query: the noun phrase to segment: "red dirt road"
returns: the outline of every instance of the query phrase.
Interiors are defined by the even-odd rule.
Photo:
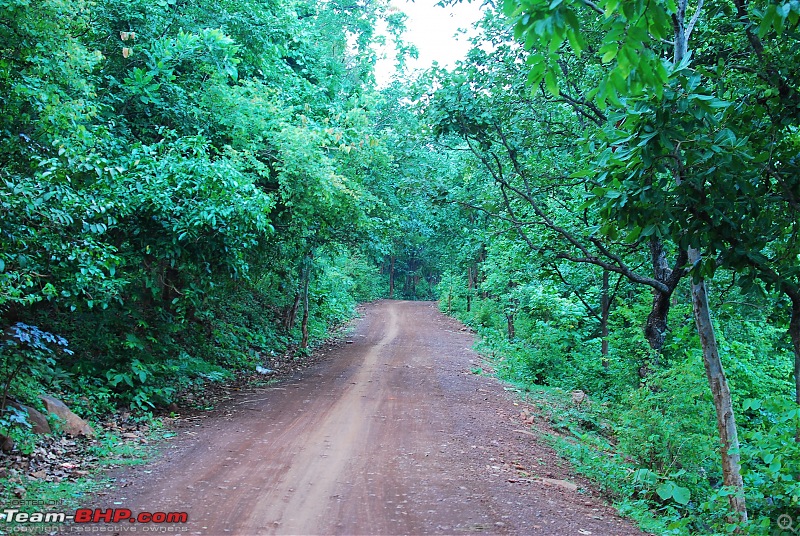
[[[458,323],[440,314],[432,302],[381,301],[370,305],[348,338],[354,343],[337,346],[324,361],[275,386],[243,392],[240,399],[227,402],[218,416],[179,438],[156,463],[130,474],[125,486],[103,498],[105,508],[129,508],[133,511],[189,512],[188,533],[216,535],[296,534],[301,535],[356,534],[461,534],[466,533],[576,535],[625,535],[642,534],[628,521],[622,520],[608,507],[524,426],[512,418],[520,412],[512,394],[494,379],[470,373],[480,359],[470,348],[473,338]],[[580,488],[576,491],[537,477],[574,482]]]

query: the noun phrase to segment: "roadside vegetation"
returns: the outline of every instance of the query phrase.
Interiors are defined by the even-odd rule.
[[[444,237],[449,255],[437,290],[442,310],[459,317],[479,332],[484,352],[494,358],[499,375],[547,403],[546,415],[567,432],[554,441],[626,511],[647,522],[646,528],[665,534],[779,533],[800,517],[800,301],[797,294],[800,115],[798,24],[800,4],[788,2],[655,2],[506,0],[498,10],[488,10],[470,56],[453,72],[440,72],[424,111],[434,141],[445,152],[462,155],[458,179],[442,178],[439,200],[454,222]]]
[[[374,88],[372,45],[376,20],[385,20],[393,36],[402,31],[402,15],[388,13],[386,3],[226,2],[44,0],[40,2],[0,1],[0,327],[0,374],[4,496],[39,495],[48,481],[55,487],[85,478],[88,468],[149,437],[160,416],[202,406],[209,386],[261,370],[279,370],[303,359],[330,329],[353,316],[356,304],[388,294],[390,275],[381,266],[394,244],[403,241],[407,219],[394,213],[402,194],[389,189],[388,179],[396,174],[396,152],[405,150],[379,124],[393,102]],[[83,432],[48,414],[42,395],[64,402]],[[77,449],[92,461],[82,464],[71,458]]]
[[[581,469],[598,481],[622,508],[662,534],[774,533],[783,514],[800,526],[800,300],[798,216],[800,181],[799,3],[795,0],[518,1],[486,2],[473,49],[458,66],[408,75],[403,66],[415,49],[403,41],[404,15],[386,2],[111,0],[0,0],[0,375],[4,497],[14,495],[83,478],[79,462],[67,459],[79,447],[106,458],[125,438],[139,443],[180,408],[202,407],[203,393],[218,383],[303,360],[331,328],[352,317],[357,303],[379,298],[432,299],[477,330],[503,377],[554,406],[543,413],[569,433],[557,441]],[[380,89],[375,83],[375,43],[396,42],[399,77]],[[58,398],[93,432],[68,434],[66,423],[46,414],[44,395]],[[39,473],[38,457],[63,456],[63,474]],[[36,433],[33,410],[40,411],[52,433]],[[556,402],[576,391],[586,396],[578,406]]]

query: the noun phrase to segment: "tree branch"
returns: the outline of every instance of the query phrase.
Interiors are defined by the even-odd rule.
[[[633,282],[649,286],[660,292],[667,293],[670,291],[669,287],[663,283],[652,278],[642,276],[626,268],[621,267],[605,261],[593,256],[583,257],[577,257],[567,254],[556,254],[556,258],[568,260],[574,262],[593,264],[604,268],[612,272],[623,275]]]

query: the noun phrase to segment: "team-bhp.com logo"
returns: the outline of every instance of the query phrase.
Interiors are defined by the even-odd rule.
[[[106,510],[98,509],[77,509],[74,518],[74,523],[118,523],[126,521],[132,523],[186,523],[188,520],[188,512],[157,512],[153,513],[145,512],[139,513],[135,517],[130,509],[110,509]]]
[[[74,514],[67,514],[63,512],[36,512],[30,513],[22,512],[18,509],[7,509],[3,509],[3,518],[6,523],[74,523],[78,524],[99,523],[140,523],[175,524],[188,522],[188,512],[142,512],[135,515],[130,509],[77,509]]]

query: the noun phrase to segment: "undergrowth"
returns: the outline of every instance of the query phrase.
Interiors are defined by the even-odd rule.
[[[748,534],[781,534],[780,523],[800,519],[800,445],[793,439],[800,420],[800,412],[791,400],[791,361],[783,358],[767,367],[760,366],[761,352],[781,352],[780,333],[768,326],[754,333],[750,322],[739,321],[734,314],[719,332],[720,345],[725,354],[727,373],[734,390],[735,409],[740,432],[743,474],[750,521],[743,527],[730,524],[727,517],[728,488],[723,487],[714,410],[688,306],[674,305],[676,321],[666,341],[666,352],[643,381],[637,372],[647,357],[639,327],[631,319],[642,318],[648,304],[644,303],[636,310],[622,310],[615,320],[621,324],[611,332],[609,356],[600,356],[599,341],[580,337],[587,323],[568,304],[564,310],[553,300],[544,318],[517,312],[515,336],[509,341],[505,318],[492,300],[475,298],[468,313],[458,301],[450,300],[451,311],[479,333],[476,349],[488,358],[499,378],[514,385],[545,423],[547,441],[600,489],[621,513],[636,520],[646,532],[671,535],[728,534],[736,530]],[[737,329],[751,329],[752,345],[731,345],[726,335]],[[579,390],[587,397],[577,404],[571,394]]]

